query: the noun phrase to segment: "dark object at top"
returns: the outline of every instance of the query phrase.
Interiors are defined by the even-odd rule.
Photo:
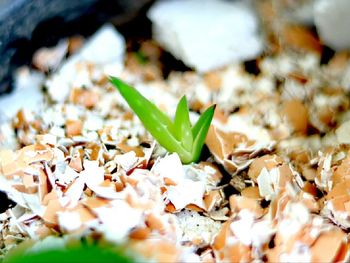
[[[40,47],[45,46],[53,46],[63,37],[79,34],[85,36],[91,35],[94,32],[104,23],[112,19],[112,22],[117,25],[121,25],[135,18],[142,8],[153,0],[81,0],[77,1],[67,0],[0,0],[0,60],[1,64],[0,71],[0,95],[5,92],[9,92],[11,85],[11,73],[17,67],[24,64],[30,64],[33,52]]]

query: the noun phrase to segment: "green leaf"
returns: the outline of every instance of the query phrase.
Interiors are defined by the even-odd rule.
[[[114,77],[110,77],[110,80],[115,86],[127,102],[130,107],[135,113],[139,118],[145,127],[158,142],[161,145],[170,152],[177,152],[181,159],[190,159],[190,154],[182,145],[176,138],[172,133],[174,126],[170,118],[165,114],[161,111],[152,103],[143,96],[135,89],[125,83],[119,79]]]
[[[189,117],[189,111],[186,98],[185,96],[179,101],[173,123],[168,116],[161,111],[152,103],[143,96],[136,90],[119,79],[114,77],[110,77],[111,84],[115,85],[130,107],[139,118],[145,127],[158,142],[161,145],[170,152],[176,152],[183,163],[190,163],[199,160],[200,155],[215,109],[215,105],[207,109],[198,120],[195,126],[191,129],[191,125]]]
[[[179,102],[177,107],[175,116],[174,121],[174,130],[173,132],[176,138],[180,141],[181,141],[182,145],[187,151],[191,151],[193,143],[193,138],[191,130],[191,123],[189,117],[189,111],[187,103],[186,96],[183,96]]]
[[[192,129],[193,138],[194,138],[192,153],[192,160],[196,162],[200,157],[201,151],[205,141],[215,110],[216,105],[213,105],[207,109],[200,117],[195,125]]]
[[[49,263],[57,262],[61,263],[70,262],[84,263],[89,262],[110,262],[131,263],[135,261],[128,257],[127,257],[124,252],[102,247],[96,246],[83,246],[79,246],[65,249],[53,249],[41,251],[33,252],[28,252],[24,251],[12,253],[11,257],[5,258],[4,262],[9,263],[25,263],[30,262],[41,263],[51,262]]]
[[[110,80],[118,90],[127,102],[130,107],[140,119],[141,121],[145,120],[150,120],[153,118],[157,118],[157,122],[159,122],[163,125],[169,127],[174,126],[170,118],[156,107],[153,103],[148,100],[143,96],[135,89],[119,79],[114,77],[110,77]],[[153,114],[147,119],[147,114],[146,112]],[[142,119],[139,117],[142,116]]]

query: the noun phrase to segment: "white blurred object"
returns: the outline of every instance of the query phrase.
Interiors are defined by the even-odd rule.
[[[293,0],[289,0],[285,1],[275,0],[274,3],[278,5],[278,10],[281,14],[287,21],[295,23],[299,23],[307,25],[313,25],[314,21],[314,3],[319,0],[299,0],[297,1]]]
[[[187,66],[193,67],[200,72],[205,72],[228,64],[236,61],[240,61],[256,57],[263,50],[263,42],[261,38],[258,34],[258,20],[248,1],[231,2],[219,0],[173,0],[169,1],[157,1],[147,14],[153,24],[153,34],[155,39],[178,59],[182,60]]]
[[[53,100],[61,102],[68,96],[71,86],[73,85],[77,87],[84,86],[89,86],[91,79],[89,75],[90,74],[88,69],[90,64],[102,69],[106,66],[113,65],[113,67],[120,70],[124,67],[125,45],[125,39],[112,25],[107,24],[102,27],[91,37],[87,41],[82,48],[65,62],[55,75],[52,76],[46,83],[50,95]]]
[[[40,89],[44,81],[44,75],[40,72],[32,70],[24,66],[17,70],[14,76],[14,90],[11,94],[2,95],[0,98],[0,123],[5,120],[13,118],[16,114],[18,110],[25,107],[27,111],[38,111],[43,102],[43,97],[42,93]]]
[[[316,27],[321,39],[330,47],[337,50],[348,49],[350,48],[350,36],[349,32],[350,26],[350,0],[319,0],[315,2],[314,11],[314,18]]]
[[[86,43],[82,48],[78,54],[79,60],[83,60],[89,62],[99,65],[114,62],[118,62],[124,64],[125,45],[125,41],[123,36],[110,24],[106,24],[97,31]]]

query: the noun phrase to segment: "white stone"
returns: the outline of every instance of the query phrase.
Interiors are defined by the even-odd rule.
[[[175,0],[170,1],[158,1],[151,8],[148,15],[153,24],[153,34],[155,39],[178,59],[182,60],[186,65],[194,68],[200,72],[208,71],[228,64],[237,61],[254,58],[263,50],[263,42],[258,33],[258,21],[256,16],[249,5],[249,1],[244,1],[232,2],[220,0],[189,0],[185,1]]]
[[[125,41],[122,35],[110,24],[106,24],[95,33],[84,46],[80,52],[79,51],[79,56],[82,60],[94,63],[95,64],[101,65],[113,62],[119,62],[120,64],[124,64],[125,45]]]
[[[68,59],[62,66],[57,73],[47,80],[46,85],[51,98],[55,101],[63,102],[67,97],[73,84],[75,87],[84,86],[91,87],[91,79],[88,67],[90,63],[95,66],[96,70],[103,69],[109,65],[113,65],[114,69],[118,69],[121,70],[124,66],[125,44],[125,40],[121,34],[110,24],[106,24],[97,31],[84,45],[81,50]],[[114,73],[119,70],[115,70]]]
[[[0,96],[0,123],[7,120],[12,118],[16,115],[17,111],[25,107],[27,111],[39,111],[43,103],[43,96],[40,90],[42,84],[44,80],[44,75],[39,72],[31,70],[27,67],[23,67],[18,69],[15,75],[14,90],[12,93]]]
[[[324,43],[328,45],[332,48],[337,50],[348,49],[350,48],[350,36],[349,32],[350,22],[350,0],[319,0],[315,2],[314,10],[314,14],[315,24],[318,32],[320,36]]]

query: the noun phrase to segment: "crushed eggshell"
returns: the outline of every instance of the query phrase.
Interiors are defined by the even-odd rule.
[[[38,52],[32,63],[48,75],[24,69],[15,81],[23,98],[25,87],[38,88],[37,83],[45,83],[48,92],[38,90],[42,103],[35,103],[36,112],[26,104],[14,106],[22,109],[12,116],[6,106],[0,118],[0,188],[12,202],[0,216],[0,258],[24,240],[33,240],[40,248],[41,239],[61,235],[63,240],[74,238],[125,245],[139,261],[176,262],[348,262],[350,256],[349,232],[350,226],[349,119],[350,55],[346,52],[336,52],[331,59],[312,29],[299,25],[286,25],[279,18],[278,6],[272,5],[268,17],[269,22],[262,19],[262,32],[266,33],[267,49],[264,55],[243,63],[236,63],[201,74],[195,71],[172,71],[164,79],[164,53],[155,41],[143,41],[129,47],[141,49],[126,52],[123,38],[109,25],[78,49],[83,39],[68,39],[68,56],[74,53],[55,70],[61,50],[67,52],[67,46]],[[119,77],[134,86],[161,109],[173,116],[177,101],[186,93],[189,102],[191,123],[195,123],[208,105],[217,104],[217,109],[210,127],[199,163],[182,164],[179,156],[160,147],[130,110],[108,81],[108,75]],[[136,59],[136,54],[145,56],[145,65]],[[52,61],[44,61],[43,55],[56,55]],[[99,50],[100,43],[106,40],[108,44],[104,50]]]

